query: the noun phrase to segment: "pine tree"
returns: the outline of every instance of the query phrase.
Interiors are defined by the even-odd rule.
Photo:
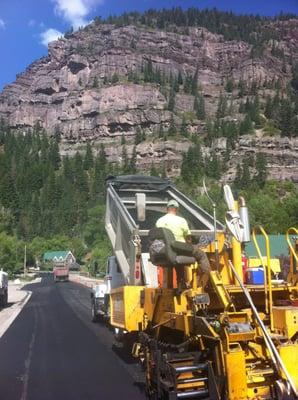
[[[61,160],[59,150],[59,146],[57,141],[55,140],[53,140],[50,145],[49,157],[49,161],[50,161],[55,170],[58,170],[60,165]]]
[[[241,188],[247,188],[251,182],[251,179],[249,167],[249,160],[246,158],[245,158],[242,164],[242,169],[241,184]]]
[[[175,77],[173,81],[172,88],[172,89],[175,93],[179,92],[179,86],[178,79]]]
[[[53,210],[57,207],[60,195],[60,190],[56,182],[56,177],[54,171],[51,171],[48,180],[46,187],[47,203],[49,210]]]
[[[83,162],[81,154],[77,151],[74,158],[73,163],[74,161],[74,171],[75,175],[79,173],[80,173],[81,170],[83,170]]]
[[[141,131],[139,127],[137,127],[135,138],[135,145],[139,145],[137,144],[141,143],[142,139],[142,135]]]
[[[298,135],[298,114],[295,113],[293,117],[292,124],[292,136],[293,136],[297,137]]]
[[[158,171],[156,168],[154,163],[152,161],[150,171],[150,176],[159,176]]]
[[[189,75],[187,75],[184,80],[184,92],[186,93],[190,93],[192,92],[193,78]]]
[[[292,76],[291,85],[293,89],[297,92],[298,92],[298,63],[297,63],[293,65],[292,70]]]
[[[19,202],[18,195],[16,191],[14,179],[13,179],[11,171],[7,171],[5,175],[2,179],[1,185],[0,188],[0,198],[2,205],[8,209],[11,209],[14,215],[16,215],[20,212],[18,210],[19,206]]]
[[[238,83],[238,96],[241,98],[245,96],[246,94],[246,87],[245,83],[241,78]]]
[[[94,77],[92,87],[94,88],[98,88],[99,86],[99,82],[98,77]]]
[[[187,127],[185,116],[183,116],[180,130],[181,136],[188,137],[189,135],[189,133]]]
[[[130,173],[129,172],[130,168],[129,164],[129,160],[127,152],[126,145],[123,145],[122,148],[122,170],[124,174]]]
[[[253,132],[253,125],[251,119],[249,115],[246,115],[243,121],[241,121],[239,128],[239,134],[242,135],[249,134]]]
[[[108,164],[105,152],[105,149],[103,144],[101,144],[100,149],[100,151],[98,157],[99,165],[102,172],[106,172],[107,162]]]
[[[191,86],[191,94],[195,96],[197,95],[198,91],[198,67],[197,67],[194,75],[192,79]]]
[[[250,118],[254,123],[255,121],[255,125],[257,128],[260,127],[260,112],[259,99],[258,95],[256,95],[253,102],[249,106],[248,114]]]
[[[63,175],[65,180],[71,182],[73,181],[73,175],[72,166],[69,158],[67,154],[63,159]]]
[[[172,114],[170,122],[170,125],[167,133],[168,133],[169,136],[175,136],[177,132],[176,125],[174,119],[173,114]]]
[[[92,150],[90,143],[91,142],[87,142],[86,151],[83,165],[84,169],[88,171],[89,170],[93,167],[94,163],[93,155]]]
[[[250,92],[252,95],[256,95],[257,94],[258,86],[256,81],[254,79],[251,84],[250,91]]]
[[[260,153],[258,153],[257,152],[255,165],[256,169],[256,173],[255,180],[259,186],[259,187],[263,187],[265,184],[267,176],[267,162],[265,157],[264,154]]]
[[[158,135],[159,138],[164,138],[165,134],[162,124],[160,124]]]
[[[206,116],[205,109],[205,103],[203,95],[200,93],[195,97],[194,102],[194,109],[196,113],[197,118],[200,120],[204,120]]]
[[[292,124],[294,115],[293,114],[292,106],[289,100],[284,98],[281,102],[280,108],[279,127],[281,131],[281,135],[284,136],[292,136]]]
[[[231,79],[228,79],[225,86],[225,90],[229,93],[232,93],[234,88],[234,84],[233,79],[229,78]]]
[[[242,168],[240,164],[238,162],[236,169],[236,174],[234,180],[234,185],[237,189],[241,189],[242,187]]]
[[[273,104],[271,96],[267,96],[266,101],[265,107],[264,114],[266,117],[266,118],[271,119],[273,116]]]
[[[227,100],[225,96],[221,93],[220,94],[216,115],[216,116],[218,119],[223,118],[226,116],[227,110]]]
[[[173,89],[170,90],[168,105],[168,110],[173,112],[175,107],[175,93]]]
[[[179,69],[178,76],[177,80],[179,85],[183,85],[183,80],[182,75]]]
[[[239,113],[244,113],[245,111],[245,106],[243,102],[241,101],[240,105],[239,106]]]
[[[112,74],[111,83],[114,84],[115,84],[119,82],[119,78],[117,74],[116,73],[115,71],[113,75]]]
[[[221,167],[220,162],[214,150],[213,149],[210,155],[207,159],[205,169],[206,167],[206,174],[211,177],[215,179],[219,179],[221,175]]]
[[[145,63],[144,70],[144,81],[147,82],[152,82],[153,80],[153,68],[152,61],[150,58],[146,64]]]
[[[90,195],[89,190],[89,184],[88,178],[84,169],[82,168],[80,168],[77,172],[77,173],[75,181],[75,187],[78,194],[78,197],[86,201],[88,200]]]
[[[107,161],[103,144],[101,144],[100,151],[96,159],[94,169],[94,173],[92,187],[92,191],[94,200],[104,201],[105,193],[105,180],[107,172]]]
[[[137,155],[136,144],[133,148],[132,155],[129,164],[129,171],[131,174],[135,174],[137,171]]]
[[[186,153],[183,154],[183,158],[181,168],[181,176],[183,179],[183,181],[189,184],[198,184],[199,181],[204,174],[205,170],[204,171],[204,166],[203,157],[200,144],[198,142],[195,146],[191,146]]]

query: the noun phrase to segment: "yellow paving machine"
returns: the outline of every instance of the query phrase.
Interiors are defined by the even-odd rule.
[[[224,187],[227,212],[224,226],[216,218],[216,207],[214,203],[214,215],[210,215],[174,187],[169,181],[151,177],[135,176],[122,176],[110,179],[107,183],[107,200],[106,229],[114,250],[114,254],[124,277],[125,285],[112,290],[110,297],[110,323],[117,331],[127,335],[134,334],[137,338],[133,346],[133,354],[140,359],[144,369],[148,397],[152,399],[220,399],[233,400],[256,399],[296,399],[298,392],[298,247],[297,230],[292,227],[287,234],[290,252],[290,269],[287,280],[275,279],[271,269],[270,244],[265,230],[261,227],[252,229],[252,235],[260,260],[261,268],[251,268],[249,279],[245,276],[242,263],[245,243],[251,240],[247,206],[242,197],[235,202],[229,186]],[[180,213],[189,223],[194,244],[208,255],[211,270],[207,277],[191,254],[179,250],[180,246],[166,236],[155,237],[154,223],[165,212],[166,204],[172,198],[179,203]],[[261,254],[256,238],[257,231],[264,235],[266,244],[266,254]],[[151,252],[153,242],[163,248],[162,257],[154,259]]]

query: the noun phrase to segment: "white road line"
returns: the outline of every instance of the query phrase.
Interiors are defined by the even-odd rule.
[[[35,342],[37,327],[37,313],[35,307],[34,310],[34,320],[35,318],[33,330],[30,342],[28,351],[28,355],[25,361],[25,369],[24,374],[22,377],[23,385],[22,394],[20,400],[26,400],[27,398],[28,390],[28,386],[30,370],[31,361],[32,359],[33,349]]]

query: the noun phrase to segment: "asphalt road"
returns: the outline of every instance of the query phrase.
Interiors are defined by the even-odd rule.
[[[0,400],[72,400],[145,399],[144,386],[142,382],[139,367],[125,350],[120,345],[116,344],[112,332],[104,325],[91,323],[90,314],[90,297],[89,290],[77,284],[69,282],[54,284],[52,276],[42,278],[42,283],[38,283],[25,287],[33,292],[30,299],[15,321],[0,340]]]

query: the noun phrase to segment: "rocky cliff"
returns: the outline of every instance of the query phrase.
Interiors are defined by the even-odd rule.
[[[174,106],[169,108],[170,87],[168,83],[162,85],[161,80],[168,82],[180,75],[183,82],[190,77],[196,80],[199,91],[204,98],[207,117],[211,119],[215,116],[220,95],[225,92],[227,81],[232,79],[233,87],[226,95],[231,108],[229,118],[237,122],[242,118],[238,111],[242,99],[238,95],[237,86],[241,80],[248,86],[256,82],[262,99],[272,92],[272,85],[278,81],[281,90],[286,87],[291,78],[291,64],[298,54],[298,18],[286,21],[268,22],[271,28],[279,32],[279,39],[274,42],[268,40],[261,56],[252,58],[252,45],[243,41],[225,40],[222,35],[212,33],[205,28],[191,27],[170,32],[130,25],[121,27],[114,25],[93,23],[82,30],[49,44],[48,56],[31,64],[24,73],[19,75],[14,83],[6,86],[0,96],[0,115],[10,126],[23,130],[39,124],[50,134],[60,135],[62,152],[71,153],[90,140],[95,147],[104,142],[109,160],[115,162],[121,161],[121,149],[118,145],[123,134],[127,140],[128,152],[132,152],[134,137],[140,128],[147,138],[137,146],[138,164],[142,169],[148,169],[152,162],[160,164],[166,161],[170,173],[175,174],[179,169],[183,153],[191,146],[191,141],[178,135],[173,140],[165,140],[157,136],[161,129],[167,131],[173,121],[179,130],[183,120],[192,134],[204,138],[206,122],[198,120],[194,111],[194,95],[184,90],[182,82],[176,91]],[[297,153],[298,143],[296,138],[266,137],[260,130],[258,135],[241,136],[234,144],[229,161],[229,170],[225,178],[232,179],[235,174],[235,165],[246,155],[261,151],[267,155],[271,176],[298,181]],[[222,156],[226,150],[226,138],[215,139],[212,146]],[[144,70],[149,67],[160,77],[155,82],[144,79]],[[283,57],[273,55],[272,45],[282,51]],[[207,155],[210,150],[206,145],[203,150]]]

